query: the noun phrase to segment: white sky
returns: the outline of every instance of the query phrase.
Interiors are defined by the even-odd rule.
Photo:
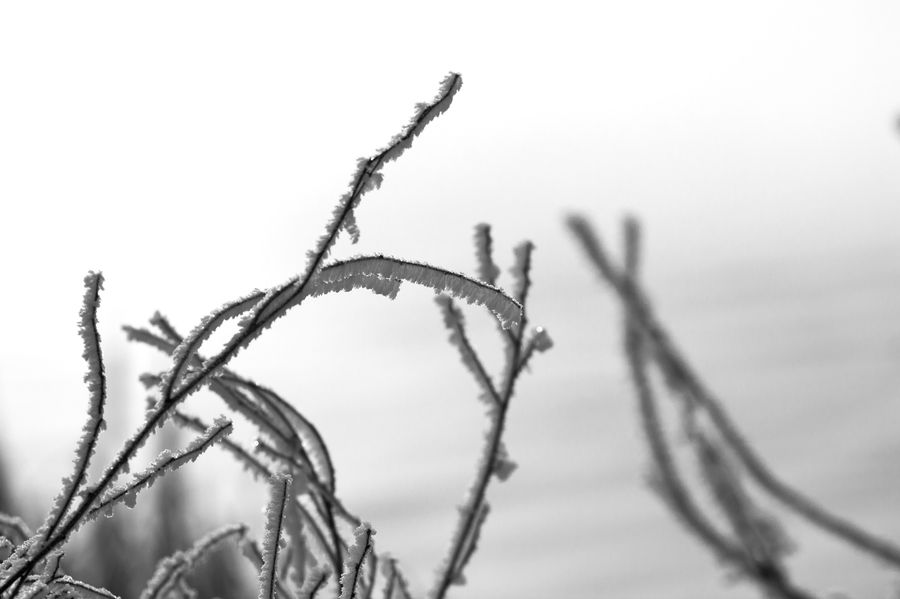
[[[601,387],[624,388],[615,350],[616,320],[560,224],[568,210],[586,211],[612,239],[624,212],[639,214],[648,228],[648,278],[687,315],[709,277],[730,273],[730,284],[769,280],[772,271],[832,274],[826,263],[866,284],[898,289],[897,238],[900,144],[894,123],[900,110],[900,6],[890,2],[681,2],[425,3],[241,3],[219,2],[0,3],[0,306],[0,429],[21,481],[40,464],[49,474],[27,479],[28,492],[40,497],[67,465],[57,442],[75,438],[85,397],[76,325],[84,273],[100,268],[108,279],[100,315],[111,370],[128,402],[141,403],[134,376],[154,362],[148,349],[125,346],[118,325],[142,323],[158,308],[186,330],[212,308],[252,289],[278,283],[300,268],[352,173],[357,158],[378,149],[408,120],[414,103],[430,99],[448,70],[460,71],[465,82],[450,111],[430,126],[408,154],[385,170],[385,183],[357,212],[363,240],[357,249],[342,243],[335,255],[380,251],[471,271],[473,224],[494,223],[499,252],[528,237],[538,245],[532,318],[547,325],[559,345],[522,385],[522,403],[589,397]],[[428,293],[407,290],[394,305],[367,298],[331,299],[287,320],[239,361],[245,373],[273,386],[330,399],[311,406],[344,440],[348,463],[372,426],[397,427],[435,442],[428,459],[456,445],[447,418],[481,439],[474,397],[466,417],[455,412],[473,389],[447,346]],[[573,597],[587,597],[598,582],[577,563],[552,561]],[[498,587],[524,598],[547,581],[538,575]],[[379,478],[361,471],[347,491],[376,494]],[[404,412],[367,428],[373,401]],[[433,399],[428,412],[409,412],[425,394]],[[439,536],[427,556],[440,556],[446,542]],[[610,582],[623,596],[640,591]],[[626,482],[646,495],[637,475]],[[634,426],[625,405],[621,427]]]

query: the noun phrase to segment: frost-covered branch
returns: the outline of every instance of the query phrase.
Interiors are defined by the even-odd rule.
[[[648,345],[649,355],[662,373],[666,384],[672,392],[683,400],[688,410],[702,410],[753,480],[773,497],[809,521],[862,551],[880,559],[894,568],[900,568],[900,547],[884,539],[877,537],[827,510],[801,492],[785,483],[774,474],[745,439],[720,402],[706,387],[662,326],[640,284],[624,274],[608,257],[592,227],[583,216],[569,216],[567,225],[603,280],[613,289]]]
[[[85,520],[89,520],[101,513],[110,513],[114,506],[124,502],[128,507],[133,508],[136,502],[137,493],[149,487],[160,477],[179,468],[184,465],[195,460],[210,447],[232,432],[232,422],[226,418],[220,416],[212,425],[184,449],[174,453],[167,449],[162,451],[145,470],[135,475],[132,481],[124,485],[109,491],[103,495],[95,506],[89,511]]]
[[[44,539],[49,538],[57,529],[79,490],[86,482],[88,468],[97,444],[100,432],[105,429],[104,413],[106,398],[106,381],[99,333],[97,325],[97,311],[100,301],[100,294],[103,284],[103,277],[101,273],[90,272],[84,279],[85,293],[80,315],[81,321],[79,329],[85,345],[83,357],[89,366],[84,378],[89,392],[88,418],[84,425],[75,453],[73,473],[63,481],[63,489],[57,497],[41,531]]]
[[[362,569],[366,558],[372,550],[374,532],[366,521],[354,530],[355,541],[348,552],[340,579],[340,594],[339,599],[356,599]]]
[[[269,502],[266,511],[265,535],[263,541],[263,561],[259,576],[259,590],[258,599],[276,599],[276,582],[278,578],[277,564],[281,545],[281,540],[286,506],[291,498],[292,478],[285,474],[276,474],[271,478]]]
[[[500,271],[493,259],[493,242],[490,225],[485,223],[476,224],[474,239],[475,239],[476,252],[475,252],[478,265],[478,275],[481,280],[491,285],[496,285],[496,281]]]
[[[438,94],[431,103],[417,105],[411,122],[383,149],[370,158],[359,162],[348,193],[341,199],[323,236],[308,255],[309,259],[304,273],[270,289],[262,295],[255,293],[228,304],[210,314],[174,351],[174,365],[163,377],[159,407],[149,413],[142,427],[131,437],[95,486],[72,512],[72,516],[59,532],[40,545],[28,560],[0,584],[0,593],[8,589],[50,552],[68,538],[70,525],[74,525],[90,508],[115,477],[125,468],[133,455],[169,416],[169,410],[204,385],[236,355],[304,296],[311,281],[320,270],[341,229],[348,229],[355,238],[355,219],[353,212],[364,194],[380,185],[383,165],[399,157],[430,122],[448,108],[462,81],[458,74],[450,74],[441,84]],[[201,344],[226,320],[240,314],[246,314],[239,322],[239,330],[218,353],[208,360],[188,378],[183,376]]]
[[[193,546],[186,551],[178,551],[160,561],[139,599],[156,599],[166,597],[169,590],[177,585],[190,570],[223,542],[232,538],[242,539],[246,533],[247,528],[244,524],[229,525],[213,531],[195,542]]]
[[[445,326],[452,332],[449,338],[451,344],[457,347],[464,365],[469,369],[476,381],[482,389],[484,397],[490,402],[499,404],[500,398],[493,382],[466,334],[464,317],[462,313],[454,304],[453,300],[445,295],[441,295],[436,298],[436,302],[440,307],[444,317]]]
[[[500,388],[495,388],[468,341],[461,335],[462,315],[449,303],[439,300],[446,323],[453,331],[450,340],[462,350],[464,361],[484,387],[490,382],[487,395],[491,400],[488,411],[489,428],[473,482],[459,511],[458,524],[451,538],[448,553],[438,571],[437,581],[429,596],[433,599],[443,599],[451,585],[465,583],[464,570],[476,548],[481,531],[489,510],[485,494],[493,476],[505,481],[517,466],[510,460],[502,440],[506,418],[517,380],[527,362],[524,329],[526,322],[526,305],[530,283],[531,255],[534,245],[525,241],[514,250],[514,266],[510,269],[514,279],[514,298],[506,296],[519,310],[519,316],[511,330],[501,329],[506,345],[506,363]],[[479,228],[476,232],[476,253],[479,257],[479,268],[486,275],[492,273],[487,229]],[[547,349],[552,345],[546,333],[536,334],[530,352],[540,347]]]

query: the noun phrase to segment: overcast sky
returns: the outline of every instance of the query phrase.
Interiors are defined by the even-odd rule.
[[[520,458],[523,487],[507,492],[513,516],[497,523],[498,545],[520,543],[502,531],[523,530],[576,504],[560,525],[572,538],[546,530],[544,558],[512,556],[507,563],[540,565],[516,581],[481,571],[459,596],[545,597],[554,588],[578,599],[605,587],[620,597],[643,596],[628,563],[643,559],[675,597],[715,591],[722,581],[707,556],[695,556],[696,575],[665,571],[669,555],[653,553],[652,527],[630,535],[615,531],[615,509],[654,514],[673,548],[692,545],[644,489],[640,469],[644,461],[617,348],[617,313],[561,226],[567,211],[588,213],[613,245],[622,214],[637,214],[647,227],[647,280],[721,380],[743,381],[779,348],[811,349],[831,342],[795,342],[810,331],[880,357],[876,371],[859,365],[859,376],[884,375],[900,356],[900,319],[884,299],[899,293],[900,145],[896,124],[900,106],[900,6],[891,2],[558,2],[316,3],[159,2],[3,3],[0,7],[0,299],[0,438],[25,495],[46,500],[67,465],[66,443],[74,441],[86,397],[77,322],[84,274],[102,269],[107,281],[101,309],[102,337],[121,405],[141,405],[136,374],[161,362],[148,349],[125,345],[120,324],[139,324],[159,309],[184,330],[228,299],[281,282],[300,269],[361,157],[372,154],[406,123],[416,102],[430,100],[448,71],[461,72],[464,86],[447,113],[431,125],[401,160],[386,167],[383,189],[369,195],[356,213],[363,237],[357,248],[342,240],[334,255],[381,252],[473,271],[472,228],[478,222],[493,223],[501,263],[522,238],[537,243],[532,321],[547,326],[558,345],[521,384],[518,448],[562,493],[550,496]],[[235,365],[257,380],[302,396],[333,436],[337,458],[359,510],[404,504],[390,493],[440,495],[425,508],[445,515],[431,523],[437,539],[400,540],[418,530],[385,507],[379,543],[413,564],[414,585],[428,585],[430,564],[440,559],[476,450],[458,464],[446,456],[482,438],[475,390],[448,345],[429,292],[407,290],[391,305],[378,298],[328,298],[281,322]],[[628,462],[613,443],[596,440],[607,429],[627,432]],[[506,564],[487,531],[482,541],[488,563]],[[384,475],[377,468],[410,452],[411,462]],[[829,303],[800,311],[784,297]],[[896,376],[876,388],[896,400]],[[801,380],[782,380],[788,397]],[[596,408],[602,389],[618,392]],[[490,344],[491,323],[482,322],[484,340]],[[765,334],[789,331],[775,342]],[[852,316],[871,319],[851,327]]]

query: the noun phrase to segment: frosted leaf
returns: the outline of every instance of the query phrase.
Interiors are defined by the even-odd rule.
[[[494,286],[470,278],[465,275],[422,263],[380,255],[362,256],[335,262],[323,269],[319,276],[321,281],[336,282],[351,277],[361,275],[403,280],[420,285],[430,287],[438,293],[447,293],[461,299],[487,307],[500,320],[502,327],[507,328],[518,323],[522,314],[522,305]]]
[[[340,594],[339,599],[350,599],[356,597],[356,590],[365,559],[372,550],[372,537],[375,533],[368,522],[363,522],[354,531],[354,543],[349,549],[343,565],[343,572],[340,578]]]
[[[349,276],[345,278],[333,281],[324,281],[318,277],[307,286],[304,297],[323,295],[329,293],[352,291],[354,289],[368,289],[377,295],[381,295],[395,300],[400,288],[401,280],[373,276],[357,275],[359,276]]]

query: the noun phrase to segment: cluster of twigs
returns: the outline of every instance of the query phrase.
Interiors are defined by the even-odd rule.
[[[263,541],[250,540],[245,525],[229,525],[210,532],[192,547],[161,560],[140,599],[195,597],[185,575],[217,546],[235,540],[259,571],[259,599],[324,597],[329,591],[342,599],[374,597],[377,591],[386,599],[410,598],[409,590],[395,560],[375,554],[372,526],[348,510],[338,498],[334,466],[326,445],[313,423],[278,393],[230,370],[227,363],[281,316],[310,297],[362,288],[393,299],[404,281],[433,288],[451,338],[482,389],[490,423],[484,451],[444,563],[440,566],[432,597],[442,599],[452,584],[460,584],[488,511],[486,493],[493,475],[504,480],[514,469],[502,443],[504,423],[517,380],[535,353],[551,347],[550,337],[539,326],[526,336],[525,306],[530,286],[531,243],[524,243],[515,250],[514,293],[510,296],[496,286],[499,270],[493,261],[489,226],[475,228],[479,279],[418,262],[376,255],[326,262],[339,233],[344,230],[355,243],[359,235],[354,212],[363,195],[381,185],[383,165],[399,157],[430,122],[447,109],[462,83],[458,74],[449,74],[433,102],[417,105],[412,121],[374,156],[360,160],[348,191],[340,201],[322,238],[310,253],[304,272],[280,285],[246,295],[215,310],[185,336],[159,312],[150,320],[151,328],[124,327],[129,338],[152,346],[170,356],[171,366],[164,372],[142,374],[142,382],[152,393],[144,420],[96,481],[89,482],[87,473],[101,432],[105,427],[106,381],[96,316],[103,279],[99,272],[87,275],[81,329],[89,371],[85,377],[90,393],[87,421],[75,453],[74,468],[41,527],[33,534],[21,519],[0,514],[0,599],[115,596],[107,591],[66,576],[63,555],[71,535],[100,514],[111,515],[121,503],[133,508],[139,493],[168,473],[193,460],[213,445],[223,448],[256,477],[268,482],[270,490]],[[495,317],[506,344],[506,365],[500,382],[495,384],[468,338],[461,310],[451,297],[483,306]],[[184,410],[184,400],[205,386],[221,398],[228,412],[248,420],[260,435],[252,450],[230,439],[232,420],[223,416],[208,424]],[[182,451],[164,450],[146,467],[122,483],[138,450],[169,419],[198,434]],[[240,317],[235,334],[212,356],[202,354],[203,345],[226,321]]]
[[[739,431],[721,403],[703,383],[662,326],[640,282],[640,230],[636,220],[629,218],[624,223],[624,250],[621,267],[611,260],[588,221],[581,216],[571,216],[566,223],[601,278],[607,283],[618,297],[624,312],[624,349],[639,405],[639,413],[652,461],[651,484],[678,520],[714,555],[734,572],[757,585],[765,596],[786,599],[807,599],[814,596],[809,591],[796,586],[790,577],[785,558],[792,548],[778,522],[755,504],[746,487],[747,482],[816,526],[894,569],[900,569],[900,547],[865,531],[827,510],[777,477],[767,466]],[[709,515],[701,508],[674,459],[672,445],[660,419],[656,390],[649,373],[654,366],[661,375],[666,389],[680,403],[682,435],[688,442],[709,492],[719,512],[719,518]]]

